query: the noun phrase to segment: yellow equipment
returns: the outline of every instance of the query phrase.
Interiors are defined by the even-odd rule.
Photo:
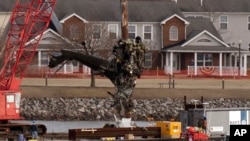
[[[165,121],[157,121],[156,123],[156,127],[160,127],[161,129],[161,138],[179,138],[181,133],[181,122]]]

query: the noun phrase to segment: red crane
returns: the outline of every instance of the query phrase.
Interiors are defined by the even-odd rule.
[[[56,0],[16,0],[16,3],[12,11],[12,14],[10,20],[10,28],[7,34],[7,38],[4,45],[2,52],[2,66],[0,74],[0,122],[9,120],[14,119],[20,119],[20,108],[21,92],[19,87],[27,67],[30,63],[36,51],[39,42],[41,38],[43,33],[47,28],[50,22],[51,16],[53,12],[55,6]],[[27,42],[31,40],[33,38],[32,42]]]

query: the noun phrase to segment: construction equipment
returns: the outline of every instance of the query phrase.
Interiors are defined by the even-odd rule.
[[[8,32],[4,47],[2,47],[1,62],[2,65],[0,75],[0,128],[2,132],[10,134],[26,133],[27,131],[29,134],[29,124],[20,124],[8,123],[8,120],[21,119],[20,114],[20,105],[21,95],[20,84],[24,75],[26,68],[30,64],[43,33],[47,28],[49,24],[56,0],[17,0],[12,12],[10,20],[10,28]],[[43,135],[46,131],[46,127],[43,125],[38,125],[38,132]],[[31,40],[33,38],[32,42],[27,42]]]
[[[116,138],[133,139],[135,138],[133,137],[140,138],[146,140],[148,139],[153,140],[159,140],[161,139],[167,141],[173,140],[177,140],[180,138],[181,130],[181,124],[180,122],[172,121],[156,121],[156,124],[151,126],[145,127],[139,127],[135,126],[127,127],[111,127],[97,128],[73,129],[69,129],[68,134],[68,139],[70,140],[85,139],[98,139],[102,138],[102,139],[106,137],[118,139]]]
[[[156,123],[156,127],[160,127],[161,129],[161,138],[166,138],[170,139],[171,137],[171,139],[175,138],[179,138],[181,133],[181,122],[167,121],[157,121]]]
[[[182,133],[181,132],[180,141],[208,141],[208,135],[202,131],[197,127],[188,127],[187,131]]]
[[[116,137],[114,138],[129,136],[129,135],[145,137],[150,137],[159,138],[160,136],[160,130],[162,130],[158,127],[144,127],[146,128],[140,127],[133,127],[129,128],[104,128],[78,129],[69,129],[68,135],[68,139],[70,140],[85,139],[100,139],[104,137]]]

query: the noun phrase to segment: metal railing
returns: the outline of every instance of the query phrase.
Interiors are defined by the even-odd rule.
[[[195,67],[193,66],[188,66],[187,76],[188,75],[194,75],[192,76],[196,75],[215,76],[236,76],[240,73],[238,73],[238,68],[236,67],[231,67],[225,66],[221,67],[221,71],[220,72],[220,67],[218,66],[197,66],[196,73],[195,72]]]

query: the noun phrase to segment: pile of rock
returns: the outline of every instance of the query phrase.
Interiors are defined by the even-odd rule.
[[[113,100],[110,98],[48,98],[22,98],[21,103],[21,114],[25,119],[30,120],[84,120],[103,120],[107,121],[114,120],[112,104],[113,104]],[[135,108],[133,112],[133,120],[146,120],[148,116],[152,117],[156,120],[167,120],[178,117],[179,110],[183,110],[184,108],[183,99],[177,99],[166,98],[164,99],[134,99]],[[208,107],[218,108],[241,107],[249,107],[250,103],[249,99],[231,99],[221,98],[219,99],[210,99],[204,101],[209,103]],[[191,99],[187,102],[190,103]]]

